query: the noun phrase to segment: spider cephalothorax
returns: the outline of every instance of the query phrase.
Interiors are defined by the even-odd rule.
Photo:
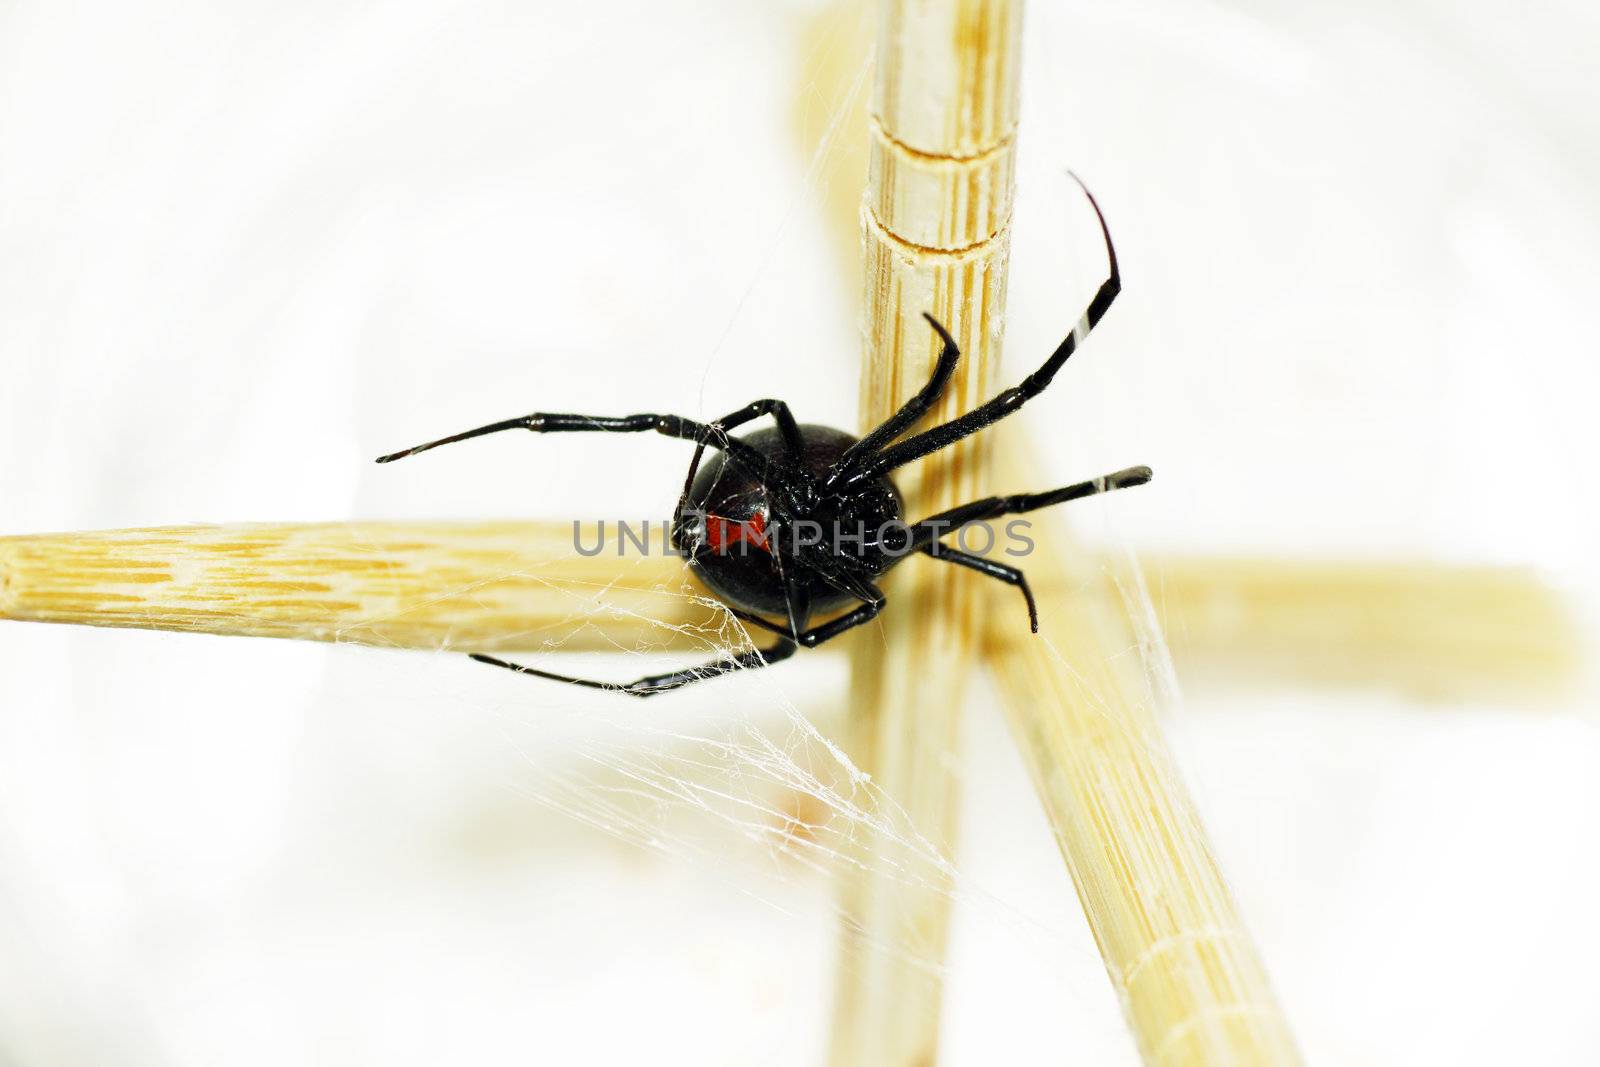
[[[972,569],[1018,587],[1025,598],[1032,628],[1038,629],[1035,602],[1020,569],[946,545],[941,539],[967,525],[1149,481],[1149,467],[1135,467],[1051,491],[984,498],[909,524],[904,521],[902,499],[888,473],[979,431],[1011,414],[1044,389],[1121,291],[1116,255],[1104,217],[1085,188],[1100,225],[1109,261],[1109,274],[1072,332],[1035,373],[969,412],[916,434],[907,433],[941,396],[961,354],[950,333],[931,315],[924,316],[943,344],[929,382],[886,421],[861,438],[823,426],[798,424],[783,401],[764,398],[707,424],[673,415],[645,414],[617,417],[536,413],[487,425],[379,458],[384,463],[456,441],[514,428],[538,432],[656,432],[697,445],[672,526],[673,541],[695,572],[738,618],[778,635],[771,648],[745,652],[708,664],[618,684],[571,677],[476,654],[472,658],[530,675],[643,697],[735,670],[772,664],[876,617],[886,602],[875,581],[902,559],[919,554]],[[767,415],[776,425],[735,438],[728,431]],[[842,614],[813,626],[812,619],[842,610]]]

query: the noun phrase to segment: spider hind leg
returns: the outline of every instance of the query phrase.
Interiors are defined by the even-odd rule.
[[[832,620],[802,631],[795,638],[801,647],[814,648],[832,638],[872,620],[882,611],[887,599],[881,597],[876,600],[866,602]],[[732,608],[734,615],[744,621],[776,634],[787,635],[789,631],[786,627],[755,615]]]
[[[500,667],[522,674],[587,688],[620,693],[642,698],[678,689],[694,682],[742,670],[756,669],[780,662],[793,655],[797,646],[793,640],[784,638],[768,650],[754,649],[702,665],[656,675],[648,675],[627,683],[615,683],[575,677],[525,666],[480,653],[471,653],[470,658],[478,662]]]

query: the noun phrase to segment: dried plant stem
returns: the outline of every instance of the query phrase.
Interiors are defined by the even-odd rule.
[[[998,639],[991,651],[1013,725],[1144,1058],[1151,1064],[1295,1063],[1298,1055],[1153,718],[1145,682],[1111,607],[1117,600],[1052,545],[1029,560],[1035,582],[1067,586],[1051,630],[1056,642]],[[952,303],[969,375],[946,396],[945,417],[989,394],[1001,330],[1013,167],[1020,5],[883,1],[870,141],[871,159],[863,222],[868,257],[867,342],[863,416],[869,426],[922,383],[933,351],[917,341],[916,315],[926,309],[945,319]],[[954,782],[948,766],[958,738],[960,700],[975,648],[972,590],[959,576],[924,569],[894,589],[898,611],[885,619],[885,642],[861,649],[853,704],[865,736],[860,751],[876,781],[904,804],[915,826],[948,847],[953,835]],[[834,1049],[836,1063],[929,1063],[937,1060],[938,972],[943,962],[948,898],[936,881],[905,885],[884,873],[901,865],[895,842],[871,842],[882,850],[850,886]],[[909,495],[913,517],[976,496],[981,457],[970,447],[925,464]],[[1009,601],[997,618],[1015,618]]]
[[[1204,1065],[1248,1067],[1299,1063],[1294,1041],[1153,714],[1152,668],[1130,649],[1125,629],[1112,613],[1120,598],[1105,574],[1072,548],[1062,524],[1042,519],[1051,527],[1027,565],[1036,581],[1075,591],[1051,601],[1038,638],[1000,642],[991,661],[1017,741],[1029,768],[1144,1061],[1154,1066]],[[1039,484],[1016,434],[1009,434],[1005,481],[1017,485]],[[1015,605],[1003,603],[1004,616],[1014,616]]]
[[[588,558],[574,551],[571,523],[537,522],[298,524],[167,528],[0,538],[0,619],[351,642],[398,648],[504,651],[636,649],[698,650],[727,637],[726,616],[708,600],[675,559],[657,554],[617,559],[613,529],[603,554]],[[1378,562],[1353,563],[1201,557],[1146,557],[1140,564],[1187,686],[1215,677],[1238,682],[1388,684],[1422,695],[1462,698],[1564,694],[1573,687],[1583,662],[1572,619],[1560,595],[1527,570]],[[1032,638],[1002,603],[986,634],[992,651]],[[1045,609],[1082,592],[1054,572],[1030,578]],[[583,543],[594,546],[594,530],[585,527]]]
[[[419,649],[524,650],[544,647],[629,649],[715,638],[727,616],[690,582],[680,560],[660,554],[617,559],[613,540],[606,554],[587,557],[575,551],[570,523],[335,523],[162,528],[0,539],[0,618],[226,634],[343,641]]]
[[[868,186],[861,212],[866,268],[862,424],[874,426],[925,384],[940,346],[921,315],[931,313],[949,328],[965,354],[959,371],[931,418],[949,419],[991,391],[1001,339],[1011,207],[1021,4],[1010,0],[885,0],[880,6],[877,67],[870,122]],[[884,614],[879,629],[857,641],[851,700],[856,758],[917,831],[948,855],[954,839],[959,792],[950,754],[959,748],[962,703],[981,640],[973,586],[952,568],[907,568],[890,584],[894,610]],[[936,1061],[942,967],[951,901],[946,877],[900,840],[867,832],[858,844],[871,858],[849,874],[844,891],[844,926],[831,1055],[835,1064],[912,1065]],[[981,494],[981,442],[974,439],[930,457],[897,476],[912,516],[932,513]]]
[[[1139,565],[1187,689],[1218,681],[1235,688],[1251,684],[1390,686],[1420,698],[1442,700],[1565,698],[1578,690],[1585,664],[1577,622],[1565,597],[1531,569],[1453,566],[1413,561],[1332,561],[1206,557],[1143,558]],[[1054,586],[1060,575],[1043,573],[1032,579],[1041,603],[1059,604],[1074,591]]]

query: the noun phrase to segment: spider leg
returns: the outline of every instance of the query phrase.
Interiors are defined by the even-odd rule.
[[[728,606],[728,612],[742,621],[766,630],[773,633],[793,639],[798,636],[799,630],[787,625],[773,622],[761,616],[739,609]]]
[[[1068,501],[1116,490],[1145,484],[1152,478],[1150,467],[1136,466],[1090,480],[1043,492],[994,496],[963,504],[920,521],[911,526],[911,548],[921,551],[942,537],[968,523],[1031,511]]]
[[[861,605],[843,615],[798,634],[796,638],[803,647],[811,648],[874,618],[880,613],[886,602],[885,596],[874,584],[843,567],[838,559],[816,546],[806,546],[802,563],[815,575],[833,587],[861,601]]]
[[[827,641],[846,631],[872,620],[879,614],[886,603],[886,596],[874,586],[865,584],[872,598],[851,611],[832,620],[802,632],[799,636],[799,644],[809,649]]]
[[[801,631],[794,637],[802,647],[811,648],[847,630],[867,622],[878,615],[887,601],[880,594],[879,599],[867,602],[845,614],[811,629]],[[738,618],[785,637],[789,635],[786,627],[763,618],[736,610],[730,609]]]
[[[967,567],[985,575],[1018,587],[1024,596],[1029,614],[1031,632],[1038,633],[1038,614],[1034,597],[1023,572],[1018,568],[959,550],[937,542],[932,542],[921,546],[918,550],[933,558]]]
[[[1019,385],[1005,390],[976,408],[954,419],[885,448],[872,459],[860,463],[845,478],[844,485],[857,484],[879,476],[967,437],[1010,415],[1048,386],[1056,373],[1104,316],[1121,289],[1121,278],[1115,251],[1104,216],[1093,196],[1077,176],[1073,175],[1088,198],[1101,228],[1109,263],[1109,277],[1099,288],[1071,334],[1064,339],[1046,362]]]
[[[772,415],[790,452],[797,455],[804,446],[798,424],[786,403],[780,399],[767,398],[754,401],[715,421],[709,425],[725,430],[731,429],[765,415]]]
[[[708,424],[716,440],[727,441],[727,431],[766,414],[772,415],[784,440],[787,452],[794,457],[799,457],[804,446],[798,424],[784,401],[769,398],[755,401]],[[697,443],[685,480],[677,511],[682,513],[709,440],[702,440]]]
[[[785,637],[768,650],[753,649],[703,665],[661,674],[645,676],[628,683],[621,684],[574,677],[524,666],[483,654],[471,654],[473,660],[511,670],[521,674],[552,680],[582,687],[620,693],[643,698],[680,688],[694,682],[742,670],[756,669],[780,662],[792,656],[797,646],[792,639]]]
[[[778,634],[781,639],[768,650],[753,649],[703,665],[657,675],[649,675],[625,684],[612,683],[574,677],[523,666],[482,654],[472,654],[472,659],[528,675],[593,689],[625,693],[632,696],[645,697],[679,688],[693,682],[740,670],[755,669],[785,660],[795,653],[798,639],[804,637],[809,619],[809,598],[798,582],[785,577],[788,621],[788,628],[730,606],[729,610],[737,617]]]
[[[799,575],[785,568],[783,564],[783,554],[775,550],[773,557],[782,578],[785,592],[786,615],[789,628],[787,636],[797,639],[806,626],[811,612],[810,594],[799,580]]]
[[[943,392],[959,361],[960,350],[953,338],[942,324],[929,313],[924,312],[923,316],[942,340],[943,346],[932,374],[923,389],[886,420],[851,446],[838,460],[834,474],[828,480],[829,485],[847,475],[861,457],[870,456],[904,432],[927,412]]]
[[[703,444],[718,437],[718,432],[706,424],[674,415],[646,413],[617,417],[554,413],[533,413],[485,425],[379,457],[377,463],[388,463],[448,444],[503,431],[521,429],[539,433],[568,432],[601,432],[620,433],[653,431],[667,436]],[[769,463],[758,451],[737,440],[722,435],[714,444],[735,462],[764,477]]]
[[[809,596],[801,589],[794,575],[785,575],[791,604],[790,624],[794,629],[786,634],[805,648],[813,648],[837,635],[871,620],[880,613],[886,602],[885,595],[873,584],[841,567],[836,559],[812,546],[806,546],[805,556],[799,563],[831,586],[861,601],[860,606],[836,618],[805,630],[810,610]],[[729,607],[735,616],[777,633],[785,633],[780,625],[738,609]],[[802,612],[797,621],[793,607],[798,597]]]
[[[791,639],[798,640],[805,628],[810,615],[809,595],[792,575],[784,574],[786,601],[786,625],[775,623],[761,616],[730,605],[723,604],[731,614],[743,621]]]

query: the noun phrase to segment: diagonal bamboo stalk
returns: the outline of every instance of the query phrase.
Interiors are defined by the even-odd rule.
[[[1072,594],[1051,600],[1037,639],[997,643],[991,663],[1019,749],[1025,758],[1143,1060],[1152,1067],[1297,1064],[1299,1053],[1154,714],[1159,695],[1151,679],[1163,669],[1131,654],[1125,627],[1115,618],[1120,599],[1105,570],[1074,551],[1059,521],[1028,559],[1029,575]],[[1011,433],[1005,470],[1007,484],[1038,485],[1035,468]],[[997,621],[1015,613],[1001,603]]]

